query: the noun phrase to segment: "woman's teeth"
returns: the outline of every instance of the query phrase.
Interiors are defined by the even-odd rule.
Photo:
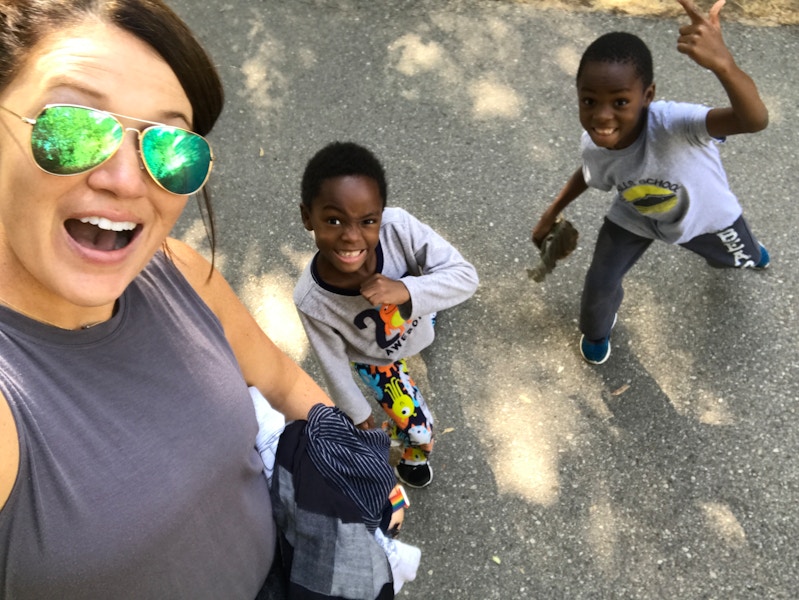
[[[115,222],[103,217],[93,216],[82,218],[79,220],[83,223],[94,225],[104,230],[120,232],[121,231],[130,231],[136,228],[136,224],[132,222]]]
[[[77,243],[86,248],[103,251],[117,250],[125,247],[132,241],[140,227],[136,223],[121,221],[117,222],[103,217],[93,216],[76,219],[67,219],[64,224],[66,231]]]

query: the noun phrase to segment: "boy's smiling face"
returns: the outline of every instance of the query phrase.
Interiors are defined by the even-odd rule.
[[[592,62],[585,64],[577,83],[580,123],[597,146],[609,149],[621,149],[629,146],[637,139],[646,122],[646,110],[654,98],[655,90],[655,83],[645,88],[633,65],[629,63],[609,62]]]
[[[319,274],[326,283],[337,287],[357,289],[363,280],[375,272],[377,262],[375,250],[378,244],[383,207],[383,202],[377,182],[373,178],[358,175],[335,177],[324,181],[317,196],[313,199],[310,208],[300,204],[304,228],[313,232],[319,253],[317,267]]]

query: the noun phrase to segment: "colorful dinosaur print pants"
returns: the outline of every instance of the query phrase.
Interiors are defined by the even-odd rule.
[[[412,465],[425,464],[433,446],[433,418],[420,391],[408,373],[406,361],[402,359],[390,365],[381,366],[353,363],[356,372],[373,393],[376,399],[386,413],[391,419],[391,423],[383,424],[391,438],[399,440],[405,447],[402,462]]]

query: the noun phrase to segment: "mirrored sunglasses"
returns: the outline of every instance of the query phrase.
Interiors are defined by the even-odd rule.
[[[23,117],[0,105],[4,110],[32,126],[31,147],[34,160],[43,171],[58,176],[76,175],[92,170],[111,158],[122,145],[126,131],[136,131],[138,139],[141,161],[150,176],[164,190],[180,195],[193,194],[202,188],[210,175],[213,164],[213,154],[209,143],[204,137],[188,130],[83,106],[64,104],[49,104],[34,118]],[[141,130],[124,127],[119,118],[128,119],[151,125]]]

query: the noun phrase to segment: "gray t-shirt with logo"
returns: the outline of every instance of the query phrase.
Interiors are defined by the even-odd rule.
[[[636,141],[627,148],[614,150],[597,147],[584,131],[581,142],[584,178],[588,185],[604,191],[616,189],[617,194],[607,214],[609,220],[638,235],[675,244],[683,243],[699,235],[719,231],[731,225],[743,213],[739,202],[730,189],[715,140],[708,135],[706,124],[708,107],[694,104],[659,101],[650,104],[646,127]]]

